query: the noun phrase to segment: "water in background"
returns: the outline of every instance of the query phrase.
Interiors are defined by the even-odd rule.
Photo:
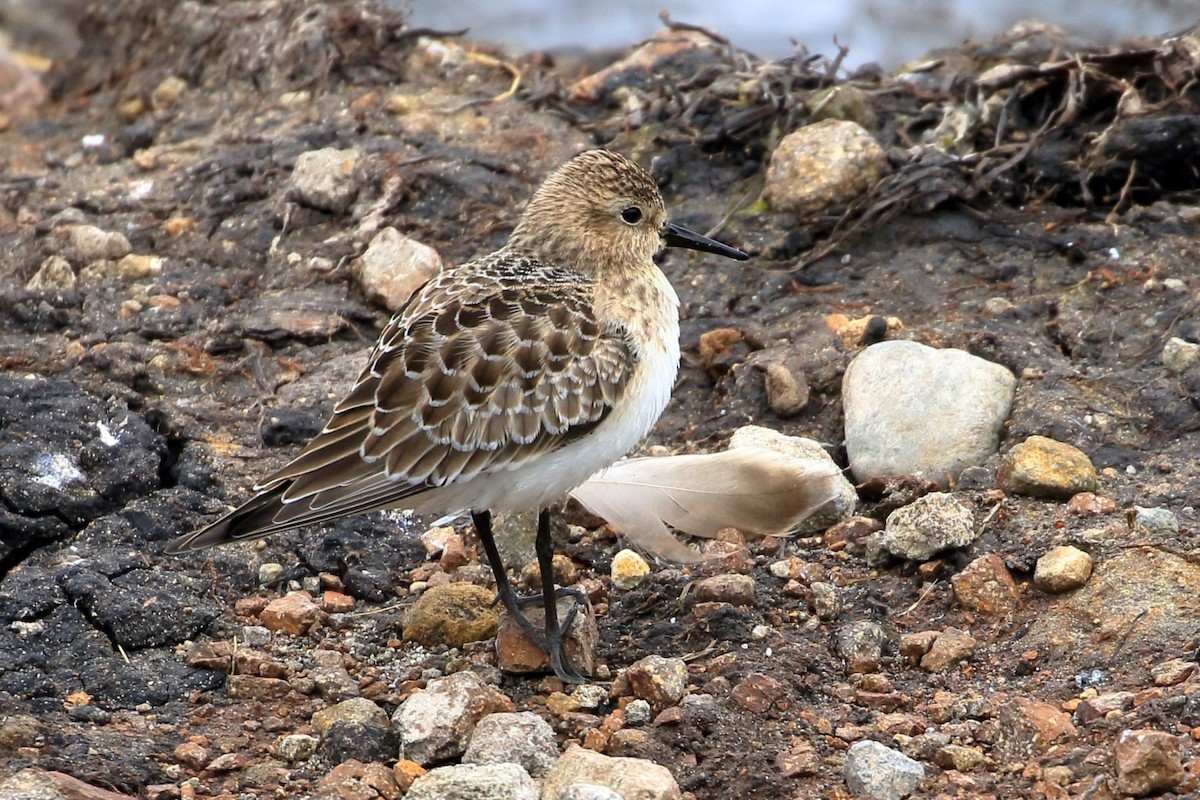
[[[889,70],[936,47],[954,46],[966,39],[986,38],[1003,32],[1020,20],[1034,18],[1053,23],[1092,43],[1105,44],[1133,36],[1165,34],[1200,23],[1200,1],[1191,0],[735,0],[613,0],[412,0],[412,24],[446,30],[470,28],[469,38],[531,49],[551,50],[620,48],[650,36],[662,26],[657,13],[666,9],[674,20],[703,25],[729,38],[735,45],[767,58],[793,53],[793,38],[811,53],[836,54],[834,39],[851,48],[845,65],[854,66],[875,60]]]

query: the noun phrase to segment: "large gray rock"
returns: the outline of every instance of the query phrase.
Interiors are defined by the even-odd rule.
[[[925,777],[925,769],[921,764],[900,752],[873,741],[858,741],[848,749],[844,766],[844,776],[847,786],[853,794],[858,796],[869,795],[878,800],[900,800],[914,791],[919,781]]]
[[[404,796],[406,800],[538,800],[539,792],[531,777],[521,766],[511,763],[482,765],[462,764],[436,768],[417,778]]]
[[[851,362],[842,381],[847,453],[852,471],[858,480],[911,474],[946,485],[965,468],[981,464],[998,450],[1000,431],[1011,410],[1017,378],[1004,367],[956,349],[939,350],[915,342],[891,340],[868,347]]]
[[[430,681],[427,688],[414,694],[398,707],[392,717],[392,724],[400,739],[400,757],[425,765],[460,756],[464,751],[477,723],[489,714],[513,710],[512,701],[472,672],[459,672],[444,678]]]
[[[482,764],[517,763],[533,776],[543,776],[559,756],[558,747],[554,732],[549,723],[533,712],[508,713],[501,712],[488,715],[480,720],[472,734],[462,759],[464,763]]]
[[[940,551],[969,545],[976,536],[972,512],[951,493],[936,492],[923,496],[890,514],[880,541],[882,548],[893,556],[914,561],[927,561]]]

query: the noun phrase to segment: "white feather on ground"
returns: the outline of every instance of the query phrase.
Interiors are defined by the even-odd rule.
[[[719,453],[630,459],[612,465],[571,492],[575,499],[637,545],[661,557],[679,563],[696,563],[707,557],[683,545],[666,525],[691,535],[710,538],[723,528],[733,527],[745,533],[761,535],[787,535],[819,507],[837,497],[840,472],[834,463],[817,459],[799,459],[760,447],[741,447]]]

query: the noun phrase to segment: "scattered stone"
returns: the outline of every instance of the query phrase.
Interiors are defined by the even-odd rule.
[[[889,515],[880,542],[883,549],[894,556],[914,561],[927,561],[939,552],[952,548],[963,547],[974,541],[976,534],[971,510],[950,493],[934,492],[918,498],[908,505],[896,510]]]
[[[300,635],[306,632],[322,615],[321,609],[306,591],[293,591],[268,603],[259,616],[262,625],[270,630],[295,635]]]
[[[53,255],[46,258],[41,264],[38,270],[25,284],[25,288],[32,291],[39,290],[68,291],[75,290],[77,283],[76,276],[69,262],[60,256]]]
[[[381,305],[393,312],[398,311],[418,289],[442,270],[442,258],[433,248],[405,236],[392,227],[385,227],[374,236],[365,251],[350,263],[350,270],[360,284],[368,300]]]
[[[871,134],[854,122],[830,119],[807,125],[785,136],[772,154],[768,166],[763,194],[774,211],[792,213],[804,217],[844,206],[870,189],[888,170],[887,156]]]
[[[416,692],[400,705],[392,717],[392,723],[400,738],[400,757],[412,760],[424,766],[460,756],[464,751],[478,721],[489,714],[514,711],[511,699],[486,684],[473,672],[460,672],[446,677],[430,681],[426,689]]]
[[[1081,492],[1072,496],[1067,503],[1068,511],[1080,517],[1086,517],[1112,513],[1117,509],[1116,503],[1111,498],[1098,496],[1091,492]]]
[[[810,388],[802,373],[796,372],[779,362],[773,362],[766,365],[764,371],[764,383],[769,407],[779,417],[788,418],[800,413],[808,405]]]
[[[550,669],[549,658],[543,650],[529,638],[521,627],[506,612],[501,614],[496,639],[497,664],[504,673],[521,674],[546,671]],[[590,602],[584,600],[567,632],[564,647],[565,654],[572,667],[585,676],[595,675],[597,667],[596,650],[599,640],[599,631]],[[578,599],[569,595],[557,600],[557,614],[560,621],[565,620]],[[544,611],[540,606],[525,609],[526,617],[539,631],[544,624]]]
[[[261,586],[272,586],[281,580],[285,572],[285,566],[276,562],[264,562],[259,565],[258,572],[258,581]]]
[[[1078,492],[1094,492],[1097,487],[1097,475],[1095,467],[1084,453],[1073,446],[1045,437],[1031,436],[1005,454],[998,469],[997,480],[999,487],[1007,493],[1054,499],[1066,500]]]
[[[315,737],[304,734],[291,734],[280,737],[278,741],[277,748],[280,757],[291,763],[306,761],[315,753],[319,740]]]
[[[656,655],[650,655],[632,664],[624,674],[630,689],[635,696],[645,700],[658,709],[674,705],[682,699],[686,691],[688,674],[686,663],[680,658],[666,658]]]
[[[838,629],[835,635],[835,649],[838,655],[847,662],[847,670],[851,673],[874,672],[879,666],[882,655],[882,648],[885,638],[884,629],[878,624],[871,621],[858,621],[844,625]]]
[[[932,672],[941,672],[969,659],[973,656],[976,645],[976,640],[968,634],[953,627],[947,627],[933,642],[928,653],[921,658],[920,664],[923,669]]]
[[[853,484],[841,474],[840,468],[818,441],[802,437],[789,436],[772,429],[748,424],[735,431],[729,442],[729,450],[741,447],[756,447],[768,449],[801,461],[813,460],[827,464],[837,470],[837,475],[834,479],[837,490],[836,497],[818,509],[809,517],[800,523],[796,532],[802,535],[824,530],[853,514],[857,506],[858,496]]]
[[[320,735],[319,749],[331,762],[338,763],[353,759],[367,763],[386,760],[396,756],[397,741],[386,712],[370,699],[354,697],[313,714],[313,723]]]
[[[1117,781],[1117,791],[1138,797],[1161,791],[1172,789],[1183,781],[1185,774],[1180,757],[1179,742],[1176,737],[1164,732],[1148,730],[1123,730],[1113,747]]]
[[[1146,535],[1173,535],[1179,532],[1179,522],[1177,516],[1167,508],[1150,508],[1135,506],[1133,520],[1133,531]]]
[[[811,743],[802,738],[796,737],[788,749],[779,753],[774,761],[783,778],[804,777],[818,774],[823,768],[822,760]]]
[[[187,741],[176,746],[172,754],[175,761],[193,770],[199,771],[205,768],[211,759],[210,751],[204,746],[194,741]]]
[[[739,705],[749,711],[757,714],[765,712],[773,707],[782,699],[786,697],[786,687],[781,682],[770,676],[760,673],[750,673],[733,688],[730,697]]]
[[[611,563],[610,574],[613,586],[622,590],[629,590],[635,588],[643,582],[650,572],[650,566],[643,557],[631,549],[621,549],[613,558]]]
[[[245,756],[239,753],[227,753],[219,756],[212,760],[207,766],[206,771],[214,774],[235,771],[245,767],[247,760]]]
[[[134,800],[133,796],[107,790],[87,783],[64,773],[55,771],[46,771],[32,767],[28,767],[0,781],[0,796],[6,800]]]
[[[930,650],[934,642],[940,635],[940,631],[923,631],[919,632],[901,634],[899,648],[901,656],[907,659],[911,664],[919,664],[921,660]]]
[[[1085,584],[1092,573],[1093,563],[1090,554],[1070,545],[1055,547],[1037,560],[1034,576],[1034,583],[1037,588],[1051,594],[1058,594],[1075,589]]]
[[[68,237],[68,242],[78,253],[85,263],[100,260],[118,260],[132,253],[132,246],[127,237],[118,232],[109,232],[91,225],[78,225],[71,228]]]
[[[1178,658],[1172,658],[1152,667],[1151,672],[1156,686],[1172,686],[1183,682],[1192,676],[1200,665],[1195,661],[1189,661]]]
[[[1014,697],[1005,702],[997,698],[1000,750],[1007,759],[1022,760],[1044,753],[1058,738],[1075,736],[1077,731],[1068,714],[1048,703],[1025,697]]]
[[[320,605],[323,611],[327,613],[347,613],[353,611],[355,607],[355,602],[354,598],[341,592],[331,590],[327,590],[322,593]]]
[[[401,792],[407,792],[418,777],[426,774],[427,770],[423,767],[415,762],[405,759],[399,759],[393,767],[393,775]]]
[[[346,149],[324,148],[319,150],[304,152],[297,157],[291,178],[290,197],[303,205],[321,210],[339,214],[348,210],[359,193],[361,153],[355,148]]]
[[[900,800],[913,792],[918,784],[925,776],[924,766],[900,752],[873,741],[859,741],[852,744],[846,754],[843,773],[848,789],[856,796],[870,795],[877,800]]]
[[[492,764],[461,764],[435,768],[418,777],[404,795],[405,800],[538,800],[539,794],[537,787],[530,775],[516,763],[496,763]]]
[[[695,587],[695,594],[697,602],[726,602],[736,606],[746,606],[753,605],[755,598],[755,581],[751,576],[737,573],[728,573],[712,576],[698,581]]]
[[[464,582],[457,582],[430,588],[422,594],[404,616],[403,639],[428,647],[443,645],[459,648],[470,642],[482,641],[496,636],[499,622],[498,612],[494,604],[494,593],[484,587]]]
[[[558,757],[558,746],[553,729],[545,720],[532,712],[510,713],[492,713],[482,718],[475,727],[462,758],[463,763],[486,764],[510,762],[518,764],[534,777],[541,777],[548,771]]]
[[[1107,717],[1115,712],[1120,713],[1125,711],[1132,707],[1135,697],[1133,692],[1124,691],[1101,694],[1082,699],[1075,708],[1074,715],[1075,722],[1086,724],[1099,719]]]
[[[116,264],[116,274],[119,278],[132,281],[137,280],[142,280],[159,275],[163,269],[164,261],[162,257],[148,255],[130,254],[121,258]]]
[[[642,726],[648,724],[652,717],[652,709],[649,703],[645,699],[638,698],[629,702],[624,709],[626,722],[630,726]]]
[[[156,109],[164,109],[169,108],[177,104],[182,94],[188,87],[187,81],[175,76],[168,76],[155,87],[151,94],[152,107]]]
[[[912,341],[888,341],[870,346],[851,361],[842,380],[846,448],[851,470],[859,481],[912,474],[945,487],[966,468],[981,464],[998,450],[1000,430],[1010,413],[1017,379],[1008,369],[960,350],[932,348]]]
[[[468,563],[469,559],[463,537],[454,533],[444,538],[442,551],[439,560],[439,565],[444,572],[451,573]]]
[[[934,756],[934,763],[944,769],[953,769],[962,772],[968,772],[984,762],[984,755],[980,748],[949,744],[938,749]]]
[[[379,763],[365,763],[352,759],[339,764],[320,779],[315,797],[343,800],[353,800],[357,798],[379,798],[383,800],[396,800],[400,794],[394,771]]]
[[[885,339],[888,334],[904,329],[902,319],[892,316],[886,317],[870,314],[854,319],[845,314],[835,313],[824,317],[825,326],[833,333],[840,338],[847,349],[870,345]]]
[[[1173,337],[1163,346],[1162,357],[1163,364],[1167,371],[1177,375],[1183,374],[1200,360],[1200,345],[1177,337]]]
[[[598,708],[605,704],[609,697],[609,692],[604,686],[596,684],[583,684],[575,688],[572,695],[583,709],[593,710]]]
[[[562,800],[567,789],[574,784],[592,784],[608,788],[627,800],[680,800],[681,794],[675,779],[666,768],[646,759],[606,756],[572,744],[558,760],[547,775],[542,786],[541,800]]]
[[[976,559],[950,579],[956,599],[965,608],[986,617],[1003,618],[1014,612],[1019,607],[1019,594],[1015,583],[1000,557],[994,553],[988,553]]]
[[[810,586],[813,613],[820,619],[826,621],[832,621],[840,615],[842,608],[842,601],[839,591],[833,584],[822,581],[813,581]]]

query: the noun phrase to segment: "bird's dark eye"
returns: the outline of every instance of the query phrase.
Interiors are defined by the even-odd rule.
[[[621,218],[627,223],[633,225],[641,221],[643,217],[643,212],[638,206],[631,206],[621,211]]]

